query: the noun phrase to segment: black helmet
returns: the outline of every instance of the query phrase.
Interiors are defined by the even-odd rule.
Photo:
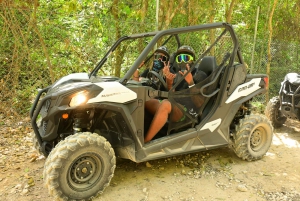
[[[179,47],[176,53],[176,55],[180,54],[181,53],[188,53],[192,55],[194,57],[195,57],[195,53],[193,48],[189,46],[185,45],[184,45],[180,47]]]
[[[159,52],[164,54],[169,58],[170,57],[169,54],[168,50],[166,46],[162,46],[158,48],[155,50],[155,52]]]

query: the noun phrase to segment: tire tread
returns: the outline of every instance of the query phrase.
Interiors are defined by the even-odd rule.
[[[259,114],[254,114],[256,115],[246,115],[245,118],[241,119],[238,126],[236,126],[236,132],[234,136],[234,138],[233,149],[237,156],[243,159],[244,160],[250,161],[257,160],[261,159],[265,154],[266,153],[263,153],[257,156],[253,156],[248,149],[248,142],[249,136],[251,132],[256,125],[260,123],[264,123],[266,127],[267,126],[270,126],[272,134],[273,133],[273,129],[268,119],[264,116]],[[271,142],[267,142],[266,149],[268,149],[271,144]]]
[[[80,149],[81,147],[96,144],[100,147],[104,148],[107,152],[111,168],[109,168],[109,176],[106,178],[105,183],[102,188],[98,189],[96,195],[91,195],[85,199],[79,199],[82,200],[90,200],[94,199],[98,195],[100,195],[109,184],[111,180],[114,175],[114,171],[116,166],[116,160],[114,151],[111,146],[109,142],[104,138],[95,133],[83,132],[84,133],[79,133],[69,136],[62,141],[57,144],[56,146],[51,152],[46,160],[43,174],[44,180],[45,185],[49,192],[49,194],[56,198],[56,200],[67,200],[71,199],[61,191],[59,184],[57,180],[60,175],[58,173],[61,168],[63,163],[76,149]]]

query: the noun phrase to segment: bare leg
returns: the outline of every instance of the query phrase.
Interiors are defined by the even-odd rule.
[[[150,99],[152,100],[149,100],[145,102],[145,106],[146,110],[152,114],[153,115],[155,115],[157,110],[158,110],[158,109],[160,105],[160,104],[159,100],[155,99]]]
[[[183,116],[183,114],[181,110],[179,109],[177,105],[172,105],[172,114],[170,118],[170,119],[172,122],[176,122],[180,121],[180,120]],[[181,109],[183,109],[183,107],[184,106],[180,105]]]
[[[169,113],[170,114],[172,108],[170,102],[166,100],[165,100],[163,101],[162,101],[158,108],[152,121],[149,129],[146,136],[144,141],[145,143],[151,140],[158,132],[164,125],[167,121]]]

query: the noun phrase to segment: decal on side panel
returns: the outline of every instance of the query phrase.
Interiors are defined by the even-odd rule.
[[[103,88],[103,91],[94,98],[90,99],[89,100],[87,103],[101,102],[105,102],[124,103],[133,100],[137,98],[137,94],[123,85],[118,82],[104,82],[100,83],[94,83],[97,85],[102,88]]]
[[[205,124],[200,130],[203,130],[208,129],[212,132],[221,124],[221,120],[220,118],[215,120],[214,120]]]
[[[254,78],[254,79],[237,87],[234,91],[226,101],[227,104],[241,97],[247,96],[248,95],[261,88],[259,85],[261,78]]]

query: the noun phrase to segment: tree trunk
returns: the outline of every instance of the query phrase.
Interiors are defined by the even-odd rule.
[[[299,25],[300,23],[299,19],[300,17],[300,13],[299,15],[300,9],[300,0],[298,0],[296,3],[296,10],[295,8],[296,12],[296,17],[294,18],[295,22],[295,24]],[[297,33],[299,39],[300,37],[300,26],[298,26]]]
[[[230,23],[232,19],[232,15],[234,6],[235,6],[236,0],[232,0],[229,7],[227,7],[227,0],[226,3],[226,9],[225,14],[226,22]]]
[[[170,25],[176,13],[178,13],[183,7],[183,3],[184,5],[185,0],[180,0],[178,3],[178,5],[174,3],[174,0],[166,1],[167,0],[162,1],[162,0],[160,1],[161,5],[160,14],[160,19],[165,19],[160,21],[165,23],[164,24],[162,23],[159,25],[160,29],[167,29]],[[164,13],[165,13],[165,15],[161,14]]]
[[[210,11],[209,22],[212,23],[214,22],[215,16],[215,3],[213,0],[211,3]],[[212,44],[215,40],[215,34],[216,30],[215,29],[211,29],[213,30],[210,30],[210,43]],[[215,54],[215,46],[211,49],[210,54],[213,55]]]
[[[120,26],[119,22],[120,20],[118,16],[118,9],[119,0],[114,0],[112,6],[112,14],[114,18],[115,23],[116,39],[116,40],[120,38],[121,36],[120,30]],[[122,56],[121,55],[121,47],[119,47],[115,50],[114,54],[116,55],[116,59],[114,67],[114,69],[112,67],[112,70],[114,70],[114,75],[117,77],[120,77],[121,71]]]
[[[269,31],[268,48],[268,57],[267,70],[267,74],[269,77],[270,79],[270,69],[272,57],[271,52],[271,46],[273,30],[272,27],[272,20],[273,16],[276,6],[278,0],[274,0],[272,9],[269,15],[269,19],[268,26]],[[269,94],[267,90],[266,97],[266,101],[270,100],[269,99]]]
[[[46,58],[46,60],[49,70],[50,78],[52,83],[56,82],[55,81],[55,78],[53,72],[53,65],[52,67],[50,56],[47,48],[43,38],[37,26],[36,15],[37,7],[39,3],[38,4],[38,0],[34,0],[33,21],[33,28],[35,32],[38,36],[40,42],[44,53]]]
[[[148,9],[149,5],[148,0],[142,0],[142,6],[140,11],[141,13],[142,25],[145,23],[145,17],[148,11]],[[143,40],[141,38],[141,41],[138,46],[139,51],[141,52],[144,48]],[[145,26],[141,26],[140,27],[140,32],[143,33],[145,32]]]

